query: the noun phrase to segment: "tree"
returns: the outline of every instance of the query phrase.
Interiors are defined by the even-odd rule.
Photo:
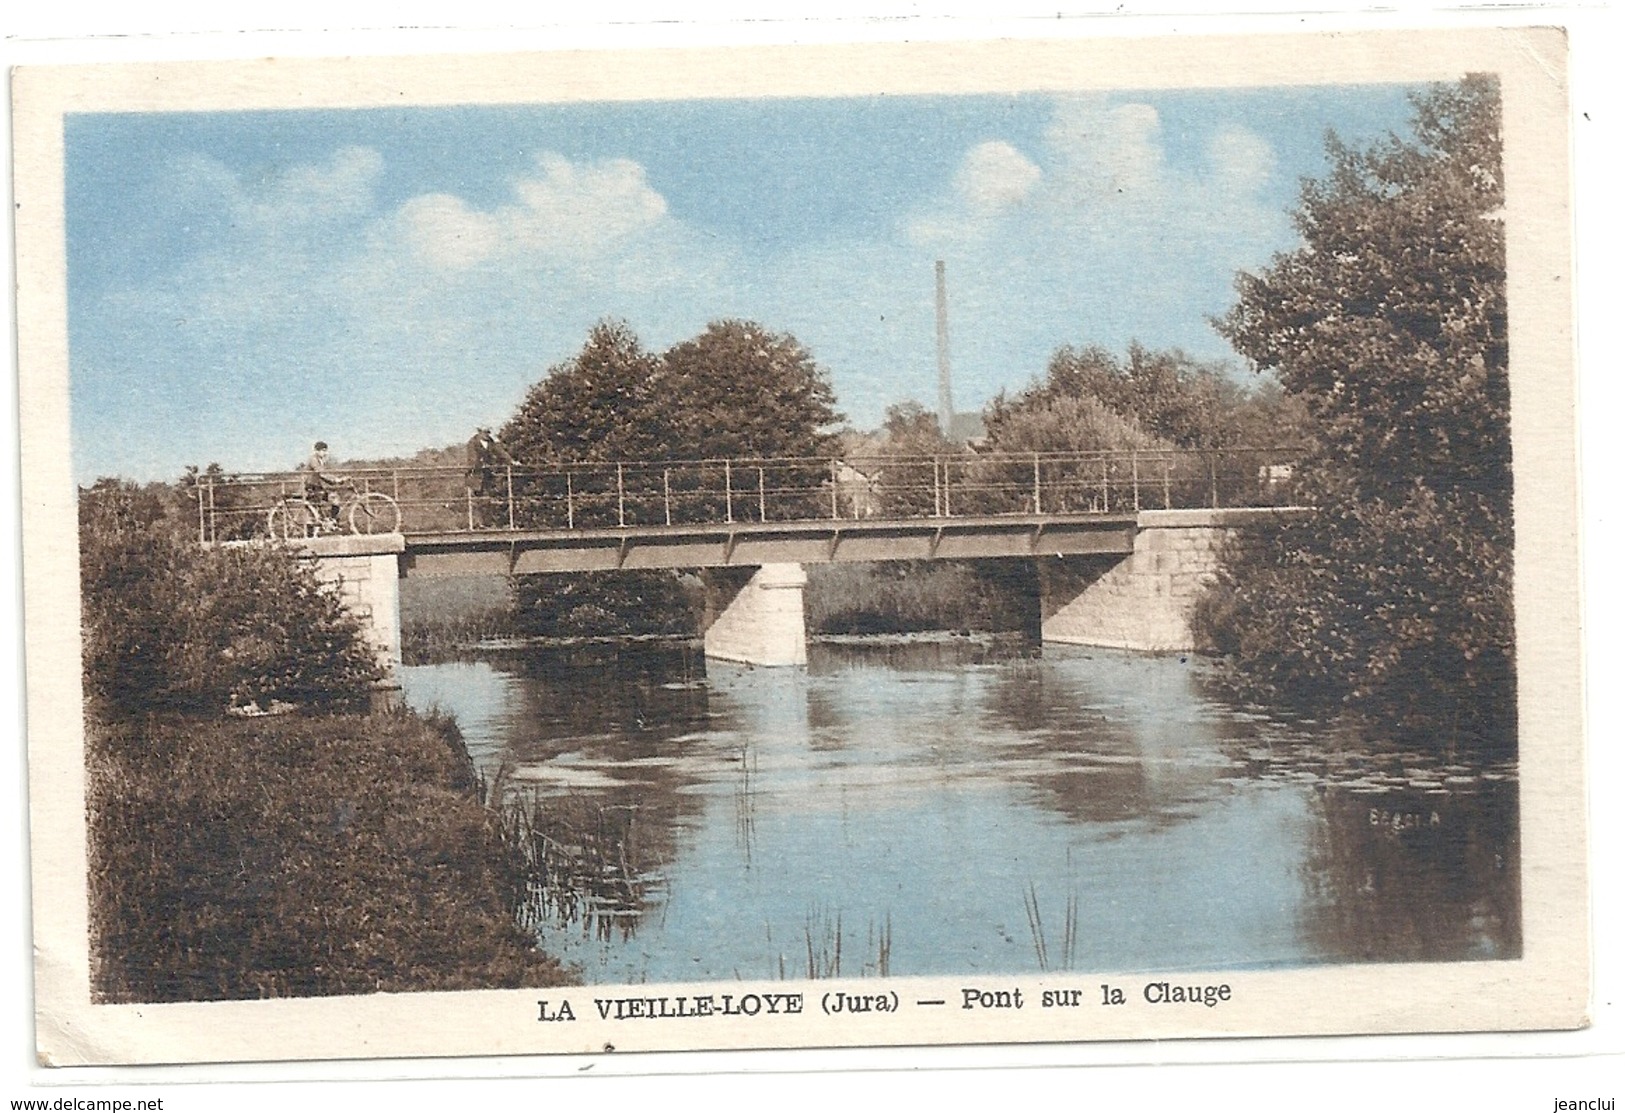
[[[724,320],[710,324],[699,336],[675,345],[664,354],[655,400],[656,426],[664,431],[663,456],[681,458],[819,457],[828,454],[835,439],[829,429],[841,420],[830,379],[798,341],[788,334],[771,332],[750,321]]]
[[[1413,136],[1357,151],[1328,139],[1333,169],[1324,181],[1306,183],[1295,220],[1305,243],[1258,274],[1238,277],[1239,301],[1220,327],[1257,369],[1278,374],[1285,391],[1306,403],[1316,434],[1301,480],[1318,512],[1271,535],[1261,548],[1229,553],[1219,582],[1198,617],[1214,648],[1232,657],[1240,683],[1262,694],[1360,711],[1435,737],[1511,741],[1515,704],[1513,667],[1511,463],[1499,90],[1492,77],[1471,77],[1415,96]]]
[[[502,433],[518,464],[516,519],[531,526],[616,525],[622,522],[662,523],[670,509],[675,519],[723,516],[728,499],[723,470],[713,465],[665,466],[666,462],[824,456],[836,442],[828,428],[840,420],[829,378],[796,339],[749,321],[722,320],[659,355],[648,353],[625,323],[608,321],[594,327],[581,351],[536,383]],[[521,627],[536,634],[574,636],[591,633],[664,634],[695,626],[695,584],[674,572],[621,571],[570,584],[557,577],[521,577],[514,586]],[[748,490],[752,472],[761,491],[756,500],[738,496],[733,511],[743,517],[764,506],[772,489],[774,513],[818,512],[829,499],[819,486],[830,474],[826,465],[803,463],[749,469],[736,481]],[[526,470],[538,465],[648,460],[658,467],[534,475]]]
[[[593,327],[580,351],[569,360],[550,369],[541,381],[531,388],[516,414],[502,429],[502,438],[517,461],[530,465],[605,460],[646,459],[662,453],[671,436],[657,421],[661,408],[656,404],[659,358],[645,351],[639,340],[624,322],[606,320]]]
[[[950,446],[935,414],[917,401],[911,399],[889,405],[885,411],[882,427],[889,445],[902,449],[921,449],[923,454],[939,452]]]
[[[989,417],[990,424],[1018,415],[1088,399],[1166,446],[1193,449],[1290,446],[1302,438],[1295,409],[1286,404],[1270,378],[1251,391],[1236,381],[1225,364],[1197,361],[1178,350],[1156,351],[1134,342],[1122,360],[1100,347],[1061,347],[1050,359],[1045,378],[1010,400],[1000,397]],[[1096,417],[1090,421],[1106,447],[1140,447],[1126,430],[1107,431]]]
[[[529,392],[501,436],[522,464],[633,460],[814,456],[828,452],[834,440],[828,429],[840,420],[829,378],[795,338],[748,321],[722,320],[660,355],[647,352],[625,322],[605,321],[593,327],[580,353],[552,368]]]

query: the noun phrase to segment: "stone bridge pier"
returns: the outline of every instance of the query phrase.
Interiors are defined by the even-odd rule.
[[[1140,512],[1132,552],[1126,556],[1037,557],[1041,590],[1042,638],[1045,643],[1074,644],[1154,652],[1183,652],[1196,647],[1190,621],[1198,598],[1217,573],[1221,548],[1256,527],[1279,520],[1282,512],[1272,509],[1201,509]]]
[[[807,663],[804,591],[808,576],[800,563],[770,563],[757,566],[709,568],[703,572],[706,595],[704,653],[707,658],[764,666],[799,666]]]
[[[319,580],[333,587],[349,612],[357,618],[384,674],[377,687],[384,693],[400,689],[398,670],[402,660],[400,593],[401,561],[406,545],[401,533],[372,535],[342,535],[309,539],[301,543],[305,558],[309,560]]]

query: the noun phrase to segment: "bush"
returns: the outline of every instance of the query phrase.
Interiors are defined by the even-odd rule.
[[[694,636],[700,633],[705,594],[698,577],[673,571],[626,570],[582,573],[526,575],[514,578],[514,624],[517,632],[530,636],[565,638],[615,636]]]
[[[331,703],[364,697],[380,670],[357,622],[291,550],[266,544],[204,548],[176,512],[167,489],[140,488],[121,481],[103,480],[81,493],[79,509],[84,676],[87,694],[111,715],[131,715],[160,709],[221,710],[230,704],[279,700],[296,703]]]
[[[1228,683],[1245,696],[1327,712],[1349,710],[1416,739],[1507,746],[1515,736],[1516,698],[1511,597],[1511,539],[1490,527],[1499,520],[1480,498],[1469,495],[1441,496],[1419,483],[1402,498],[1342,506],[1332,503],[1224,553],[1219,578],[1198,605],[1192,624],[1203,648],[1229,659]]]

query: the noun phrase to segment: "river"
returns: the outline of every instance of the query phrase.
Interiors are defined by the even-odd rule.
[[[1211,694],[1194,659],[959,639],[894,644],[815,643],[807,669],[758,669],[706,661],[693,646],[611,645],[507,654],[403,669],[408,703],[453,712],[486,779],[535,806],[548,844],[549,882],[539,900],[542,945],[598,983],[1075,970],[1113,972],[1280,967],[1333,962],[1506,959],[1521,954],[1516,764],[1376,745],[1323,726],[1233,705]]]

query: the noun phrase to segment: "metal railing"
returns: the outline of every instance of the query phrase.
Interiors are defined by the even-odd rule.
[[[418,467],[335,469],[350,485],[340,500],[392,507],[386,527],[416,533],[708,526],[739,523],[908,520],[973,516],[1115,514],[1150,509],[1276,506],[1294,501],[1296,448],[1232,448],[1217,450],[1149,450],[1071,453],[963,453],[921,457],[861,454],[838,458],[750,458],[495,466],[486,468]],[[277,507],[328,513],[326,493],[307,492],[304,473],[203,474],[190,490],[196,501],[200,541],[211,542],[269,536],[280,523],[271,513]],[[334,528],[349,528],[342,516]]]

